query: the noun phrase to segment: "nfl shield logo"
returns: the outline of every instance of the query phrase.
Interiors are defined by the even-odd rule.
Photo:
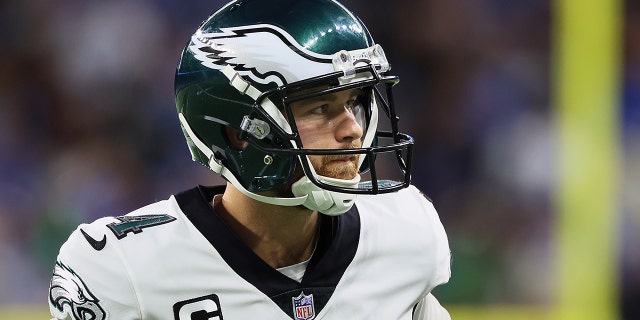
[[[315,311],[313,299],[313,294],[305,295],[303,291],[299,296],[292,298],[293,304],[294,320],[310,320],[315,318]]]

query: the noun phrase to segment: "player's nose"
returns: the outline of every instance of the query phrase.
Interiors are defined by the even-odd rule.
[[[337,142],[342,142],[351,143],[354,141],[361,139],[363,135],[363,129],[357,120],[356,117],[350,109],[346,107],[344,107],[339,116],[337,120],[339,121],[335,133]]]

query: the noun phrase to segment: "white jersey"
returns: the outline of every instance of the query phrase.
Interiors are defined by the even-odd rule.
[[[250,250],[226,225],[210,205],[213,195],[224,193],[224,187],[198,187],[134,211],[124,216],[102,218],[90,224],[81,224],[61,248],[55,267],[49,294],[49,306],[54,319],[112,320],[193,319],[289,319],[300,320],[323,319],[412,319],[413,312],[425,314],[425,302],[433,301],[430,291],[438,285],[447,282],[450,276],[450,252],[445,231],[433,206],[414,186],[395,193],[372,196],[359,196],[354,207],[343,215],[333,217],[321,215],[320,234],[316,249],[300,282],[291,279],[269,266]]]

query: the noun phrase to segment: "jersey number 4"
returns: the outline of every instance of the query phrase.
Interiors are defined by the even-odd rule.
[[[120,216],[115,218],[120,221],[108,224],[107,226],[115,235],[119,239],[126,237],[128,233],[132,232],[135,234],[142,232],[144,228],[151,227],[171,222],[177,220],[173,216],[164,215],[154,215],[132,216]]]

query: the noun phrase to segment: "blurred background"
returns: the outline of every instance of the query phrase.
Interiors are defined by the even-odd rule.
[[[58,248],[77,225],[104,216],[120,215],[196,184],[220,184],[215,174],[192,162],[177,121],[173,93],[173,75],[181,50],[196,27],[226,1],[115,0],[111,1],[63,0],[7,0],[0,2],[0,313],[13,307],[45,310],[49,278]],[[436,291],[445,306],[551,306],[556,296],[554,218],[554,189],[557,173],[552,79],[552,4],[547,0],[424,0],[414,1],[342,1],[362,18],[384,50],[401,82],[394,93],[403,131],[414,135],[416,142],[413,181],[433,200],[447,229],[453,254],[452,280]],[[619,93],[620,191],[615,236],[619,250],[616,254],[617,309],[621,319],[640,319],[640,196],[640,5],[632,0],[626,0],[622,22],[624,57]]]

